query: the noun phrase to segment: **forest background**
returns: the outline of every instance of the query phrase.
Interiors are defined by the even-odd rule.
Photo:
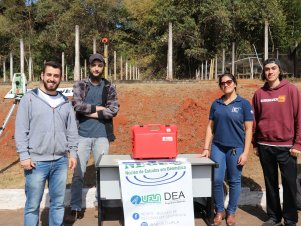
[[[269,53],[275,53],[276,49],[281,52],[287,53],[301,41],[301,0],[295,0],[155,0],[16,0],[0,0],[0,62],[4,62],[9,68],[9,54],[12,53],[16,62],[19,60],[19,48],[20,39],[24,39],[25,51],[25,63],[28,64],[29,55],[33,60],[33,72],[38,75],[45,60],[56,60],[60,62],[62,51],[65,55],[66,64],[73,65],[75,52],[74,44],[75,40],[75,25],[79,25],[80,31],[80,60],[82,65],[92,52],[93,44],[93,38],[97,38],[97,51],[102,52],[103,45],[100,40],[104,37],[109,38],[109,53],[116,51],[118,55],[133,62],[129,62],[138,65],[146,79],[164,78],[166,74],[168,39],[168,25],[171,21],[173,25],[173,58],[175,79],[193,78],[196,69],[204,60],[213,58],[216,54],[220,56],[223,48],[230,53],[232,42],[236,43],[236,56],[243,54],[254,54],[254,45],[260,54],[264,50],[264,24],[267,19],[269,23],[269,40],[270,44]],[[112,62],[113,54],[109,54],[109,62]],[[15,65],[17,72],[19,65]]]

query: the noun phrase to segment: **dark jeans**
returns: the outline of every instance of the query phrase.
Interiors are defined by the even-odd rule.
[[[260,160],[264,175],[266,190],[267,212],[268,216],[278,222],[284,217],[284,224],[296,224],[298,221],[298,216],[296,202],[296,194],[297,190],[296,186],[297,168],[297,162],[296,157],[291,156],[289,151],[290,147],[278,147],[263,145],[259,145],[258,148]],[[280,198],[279,193],[278,170],[278,165],[281,173],[281,178],[283,189],[283,210],[281,210]]]

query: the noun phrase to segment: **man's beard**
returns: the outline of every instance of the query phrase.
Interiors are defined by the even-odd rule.
[[[93,81],[97,82],[101,80],[102,74],[101,72],[98,76],[94,76],[91,72],[90,76],[90,80]]]
[[[58,89],[59,83],[48,83],[47,81],[43,81],[44,87],[46,91],[56,91],[57,87]],[[55,86],[51,87],[48,87],[49,84],[53,84]]]

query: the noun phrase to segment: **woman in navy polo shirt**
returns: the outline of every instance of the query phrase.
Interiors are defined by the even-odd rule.
[[[235,214],[241,190],[241,180],[242,168],[246,163],[250,147],[252,136],[253,112],[251,105],[247,100],[238,95],[236,91],[237,81],[235,77],[231,74],[224,74],[219,77],[219,86],[224,94],[221,98],[217,99],[213,102],[210,110],[209,121],[206,132],[205,143],[201,156],[209,157],[220,166],[214,170],[214,196],[215,210],[216,214],[214,220],[214,225],[222,225],[222,220],[226,218],[226,222],[228,226],[235,225]],[[226,211],[224,205],[224,192],[223,185],[226,171],[229,187],[229,202]],[[211,152],[209,148],[211,142]]]

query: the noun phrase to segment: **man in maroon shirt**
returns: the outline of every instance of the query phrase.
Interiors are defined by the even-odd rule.
[[[297,157],[301,151],[301,98],[300,93],[296,86],[284,79],[279,59],[267,59],[263,65],[262,79],[265,83],[264,86],[256,91],[253,98],[254,116],[255,120],[254,125],[253,144],[255,153],[259,156],[265,179],[266,195],[268,221],[261,226],[280,225],[283,217],[285,226],[296,226],[298,219],[296,200]],[[281,209],[279,190],[278,173],[278,165],[281,173],[281,178],[283,189],[283,208]]]

